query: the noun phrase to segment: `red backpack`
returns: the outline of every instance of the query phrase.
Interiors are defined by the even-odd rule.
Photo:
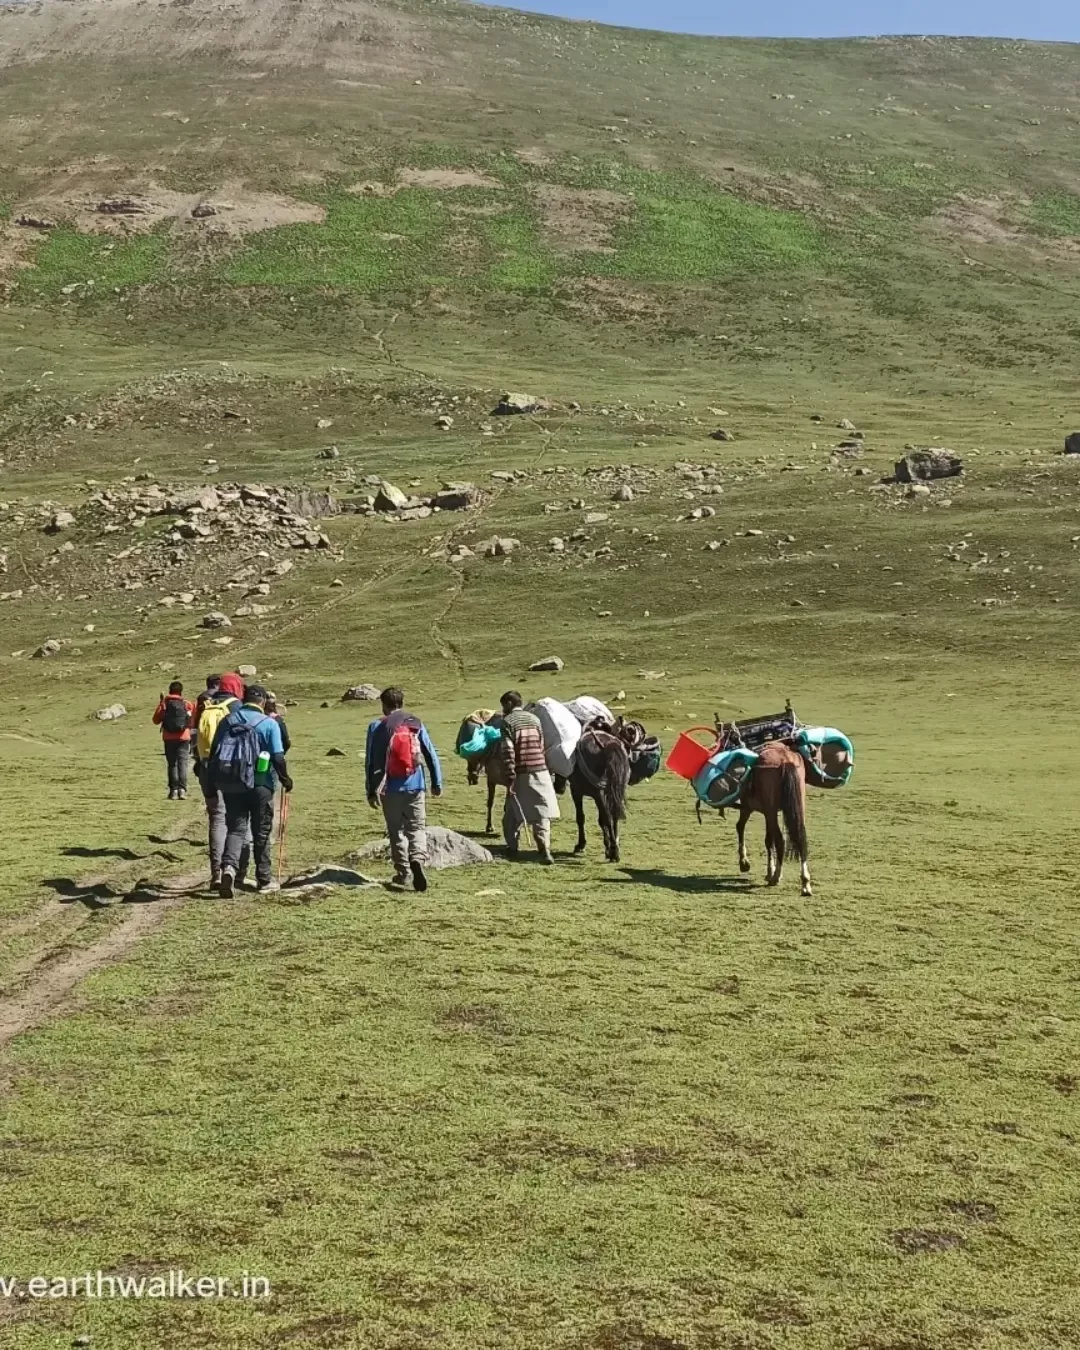
[[[419,727],[401,720],[391,731],[387,749],[385,775],[387,779],[402,779],[410,777],[420,766]]]

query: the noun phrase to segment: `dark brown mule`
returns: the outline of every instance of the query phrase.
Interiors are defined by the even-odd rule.
[[[806,769],[804,758],[797,752],[779,741],[764,745],[754,766],[749,790],[739,804],[740,814],[737,826],[740,870],[745,873],[752,869],[746,849],[744,834],[747,821],[756,812],[763,814],[766,822],[767,884],[773,887],[781,882],[785,855],[785,832],[787,846],[801,858],[802,896],[812,895],[808,856],[805,801]],[[784,828],[779,827],[782,817]]]
[[[599,823],[604,839],[606,860],[613,862],[620,861],[619,825],[626,817],[626,795],[631,775],[631,763],[626,744],[619,736],[597,728],[587,728],[578,744],[574,771],[569,781],[576,812],[578,838],[574,853],[582,853],[586,847],[584,800],[587,796],[596,802]]]

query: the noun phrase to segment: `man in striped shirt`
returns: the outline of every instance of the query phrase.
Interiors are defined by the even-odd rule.
[[[503,811],[503,833],[511,856],[517,854],[521,829],[528,824],[534,837],[542,864],[551,865],[554,861],[551,852],[551,820],[559,818],[560,811],[551,776],[546,763],[542,728],[539,718],[523,709],[521,693],[509,690],[501,699],[503,719],[500,755],[510,784]]]

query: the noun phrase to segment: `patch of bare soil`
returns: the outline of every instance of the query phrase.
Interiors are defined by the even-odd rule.
[[[72,56],[84,62],[142,60],[151,52],[158,62],[212,56],[228,58],[263,75],[270,70],[319,68],[338,76],[375,75],[391,79],[424,75],[446,64],[439,45],[431,40],[431,25],[402,10],[364,0],[321,0],[317,3],[294,4],[291,0],[234,0],[228,6],[209,0],[149,4],[144,0],[71,0],[67,3],[26,4],[0,8],[0,67]]]
[[[574,189],[551,184],[538,184],[529,189],[539,206],[542,227],[547,241],[558,250],[569,252],[592,252],[609,253],[614,251],[614,229],[630,214],[631,202],[624,194],[603,189]]]
[[[1016,208],[1026,204],[1023,200],[1000,197],[980,198],[962,194],[933,214],[930,224],[934,230],[951,238],[984,245],[1015,245],[1022,242],[1022,233],[1015,221]]]
[[[557,295],[560,303],[583,318],[598,320],[615,318],[623,321],[658,320],[665,316],[665,308],[658,298],[619,279],[582,277],[567,281],[559,289]]]
[[[549,151],[542,147],[535,146],[514,150],[514,155],[521,162],[538,167],[543,167],[551,163],[554,157]]]
[[[405,187],[423,187],[441,191],[447,191],[465,187],[473,187],[499,189],[503,186],[498,180],[473,169],[453,169],[441,168],[421,169],[408,167],[400,170],[397,179],[399,185]]]
[[[10,222],[2,222],[0,226],[0,279],[33,265],[35,248],[35,239],[41,237],[41,231],[15,225]]]
[[[61,185],[16,206],[10,228],[24,235],[40,233],[43,226],[62,224],[86,233],[126,236],[145,233],[166,222],[183,231],[222,234],[237,237],[289,224],[308,222],[319,223],[325,219],[324,207],[275,194],[251,192],[235,181],[218,190],[196,194],[177,193],[152,182],[148,185],[118,187],[114,183],[99,190],[84,190],[76,193]],[[19,220],[39,223],[20,226]]]

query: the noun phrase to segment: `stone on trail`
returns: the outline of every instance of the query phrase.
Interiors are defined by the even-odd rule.
[[[347,752],[337,747],[331,747],[326,753],[326,757],[346,757]]]
[[[551,656],[532,663],[529,667],[530,672],[561,672],[564,668],[565,664],[563,660],[557,656]]]
[[[212,640],[212,645],[223,647],[232,646],[233,640],[230,636],[222,636]]]
[[[242,664],[237,666],[236,673],[247,680],[253,678],[258,674],[256,666],[249,664]]]
[[[101,709],[94,714],[94,718],[99,721],[113,721],[127,716],[127,711],[124,705],[117,703]]]
[[[57,511],[52,517],[47,528],[47,533],[58,533],[75,525],[75,517],[70,511]]]
[[[931,447],[910,452],[895,464],[895,481],[902,483],[914,483],[962,475],[964,471],[963,460],[946,449],[938,447]]]
[[[485,551],[487,557],[509,557],[519,545],[521,541],[510,537],[498,537],[490,541]]]
[[[605,512],[594,511],[586,514],[583,521],[587,525],[599,524],[608,521],[609,515]]]
[[[341,701],[379,701],[381,691],[375,685],[368,683],[363,683],[346,690],[342,696]]]
[[[34,659],[45,659],[54,656],[61,650],[62,642],[56,639],[47,639],[33,654]]]
[[[228,628],[232,626],[231,621],[227,615],[219,611],[213,611],[204,616],[201,622],[201,626],[206,629],[211,629]]]
[[[489,850],[466,836],[441,826],[428,826],[428,866],[435,871],[453,867],[493,863],[495,859]],[[365,845],[349,856],[350,861],[368,861],[389,859],[389,843],[385,838]]]
[[[837,425],[840,430],[851,433],[856,431],[856,426],[849,418],[844,418],[839,421]]]
[[[384,479],[380,484],[374,503],[375,510],[382,512],[395,511],[402,509],[408,504],[409,498],[402,490]]]
[[[282,889],[292,892],[340,887],[359,888],[374,888],[380,884],[359,871],[333,864],[322,864],[309,871],[293,876],[284,882]]]
[[[734,434],[728,429],[721,427],[710,433],[710,438],[722,442],[733,442],[735,439]]]
[[[634,492],[632,487],[628,484],[622,483],[614,491],[612,495],[612,500],[616,502],[632,502],[634,499]]]
[[[1080,432],[1075,432],[1068,435],[1065,440],[1064,453],[1067,455],[1080,455]]]

